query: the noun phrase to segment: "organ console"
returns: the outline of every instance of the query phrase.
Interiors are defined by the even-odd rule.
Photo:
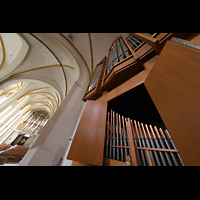
[[[132,33],[125,39],[121,36],[114,41],[110,48],[102,77],[101,88],[101,97],[96,97],[92,100],[87,100],[83,113],[70,149],[67,158],[71,160],[94,165],[115,166],[176,166],[199,165],[200,161],[199,157],[200,151],[199,140],[200,142],[200,135],[198,131],[200,128],[199,122],[200,104],[198,100],[200,98],[199,87],[200,83],[199,81],[200,45],[183,40],[171,38],[175,36],[178,38],[189,38],[190,34],[182,33]],[[140,91],[136,86],[140,86],[142,84],[146,92],[154,105],[156,111],[154,112],[151,108],[147,109],[147,106],[151,107],[147,100],[147,96],[142,96],[138,95]],[[150,58],[158,54],[154,62]],[[93,88],[92,80],[87,88]],[[134,68],[138,68],[134,73],[130,73]],[[134,88],[129,87],[131,84],[135,84]],[[146,117],[150,112],[150,116],[147,121]],[[160,118],[152,119],[159,114]],[[139,115],[135,114],[139,109]],[[143,79],[138,78],[143,75]],[[150,69],[146,68],[147,64]]]

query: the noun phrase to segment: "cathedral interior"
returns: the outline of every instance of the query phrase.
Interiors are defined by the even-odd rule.
[[[200,71],[200,33],[194,33],[0,33],[0,165],[7,166],[153,166],[185,166],[200,165],[199,128],[200,104],[199,100],[200,83],[199,79]]]

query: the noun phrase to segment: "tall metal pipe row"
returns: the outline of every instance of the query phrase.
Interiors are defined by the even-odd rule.
[[[152,125],[143,124],[135,120],[129,120],[133,129],[131,134],[133,135],[132,139],[135,145],[138,163],[139,166],[184,166],[184,163],[170,135],[167,130],[163,131],[162,128],[157,128],[157,126],[152,127]],[[125,122],[128,120],[124,116],[117,113],[110,108],[107,113],[106,129],[105,142],[105,152],[104,156],[109,159],[116,160],[122,162],[126,162],[128,158],[131,158],[131,148],[130,143],[130,139],[128,135],[130,136],[130,127],[128,132],[128,126]]]

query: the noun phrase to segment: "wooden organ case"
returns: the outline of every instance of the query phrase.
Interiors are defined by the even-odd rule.
[[[199,129],[200,103],[199,98],[200,84],[199,80],[200,70],[199,66],[200,62],[200,45],[189,42],[185,39],[192,38],[189,34],[175,34],[183,39],[171,38],[172,34],[167,34],[171,40],[166,42],[163,46],[158,43],[163,40],[159,38],[159,34],[153,33],[138,34],[138,39],[149,37],[155,38],[150,46],[159,55],[153,64],[146,77],[139,85],[120,94],[121,87],[133,82],[134,77],[137,82],[137,76],[129,78],[118,86],[114,86],[114,91],[106,92],[102,92],[102,96],[94,100],[87,101],[67,158],[76,161],[93,165],[118,166],[183,166],[200,165],[200,149],[199,144],[200,138]],[[143,55],[138,56],[143,63],[148,62],[150,58],[144,58]],[[143,52],[147,56],[150,51],[144,48]],[[136,35],[131,33],[127,40]],[[105,69],[106,70],[109,64],[109,60]],[[134,45],[133,41],[129,45]]]
[[[88,86],[86,90],[85,94],[83,98],[83,101],[96,99],[98,97],[102,95],[102,91],[101,88],[103,75],[107,59],[106,55],[97,65],[93,74],[93,76],[92,76]]]
[[[109,50],[108,57],[108,61],[107,66],[104,72],[103,82],[103,86],[105,90],[109,91],[111,90],[125,81],[129,78],[135,75],[144,69],[144,68],[139,58],[127,42],[123,37],[124,36],[120,36],[114,41]]]

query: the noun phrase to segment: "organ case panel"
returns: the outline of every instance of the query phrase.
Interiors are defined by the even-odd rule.
[[[106,115],[107,111],[107,102],[103,101],[96,101],[88,100],[86,103],[85,107],[83,112],[76,132],[69,152],[67,159],[73,160],[86,163],[88,164],[97,165],[103,165],[104,142],[105,138]]]
[[[186,165],[200,165],[200,147],[199,143],[200,139],[200,132],[199,134],[200,126],[200,91],[200,69],[199,65],[200,61],[200,45],[178,39],[170,41],[167,41],[159,57],[155,63],[149,75],[144,83],[166,126],[170,133],[172,138],[180,153]]]

